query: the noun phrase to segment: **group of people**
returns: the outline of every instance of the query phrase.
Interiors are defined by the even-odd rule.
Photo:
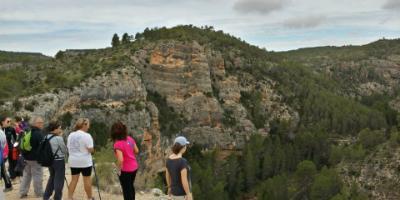
[[[16,117],[14,126],[10,117],[0,118],[0,152],[2,152],[1,161],[1,176],[4,181],[5,189],[0,191],[0,200],[4,192],[12,191],[12,182],[16,181],[17,177],[22,176],[19,191],[19,195],[21,199],[28,197],[28,193],[32,179],[35,196],[44,200],[48,200],[52,197],[55,200],[62,200],[66,167],[66,160],[70,168],[71,176],[71,180],[68,186],[68,199],[73,200],[75,191],[80,175],[82,175],[84,188],[87,199],[93,200],[92,185],[91,177],[94,166],[92,155],[95,151],[93,137],[89,134],[90,124],[90,120],[86,118],[81,118],[76,121],[73,127],[73,131],[68,136],[66,144],[64,141],[62,124],[57,121],[50,121],[45,128],[45,120],[40,117],[33,117],[30,121],[29,125],[21,118]],[[117,161],[115,165],[118,169],[118,174],[123,194],[124,200],[135,200],[135,194],[134,182],[139,166],[137,159],[139,149],[135,141],[128,133],[127,126],[123,123],[119,121],[112,125],[110,133],[111,140],[113,141],[114,153]],[[171,154],[166,161],[166,181],[170,198],[179,200],[183,199],[188,200],[192,200],[190,174],[190,168],[188,162],[182,156],[186,151],[189,143],[185,137],[180,136],[175,139]],[[40,160],[43,155],[40,151],[46,141],[48,142],[52,153],[52,160],[51,164],[47,166],[50,174],[44,192],[42,187],[43,177],[43,164]],[[8,161],[8,173],[6,172],[5,165]]]

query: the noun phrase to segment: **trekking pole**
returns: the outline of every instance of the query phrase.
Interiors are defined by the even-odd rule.
[[[99,186],[98,176],[97,175],[95,166],[95,162],[93,159],[93,168],[96,181],[98,191],[99,197],[100,200],[101,200],[101,198]]]

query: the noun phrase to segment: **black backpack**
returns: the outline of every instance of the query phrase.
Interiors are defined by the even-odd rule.
[[[54,153],[53,153],[50,141],[55,135],[53,135],[49,137],[45,137],[41,142],[38,149],[37,156],[38,154],[38,160],[37,158],[38,163],[42,165],[44,167],[50,167],[52,164],[59,149]]]

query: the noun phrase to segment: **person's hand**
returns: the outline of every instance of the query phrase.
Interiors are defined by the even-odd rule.
[[[185,200],[193,200],[192,194],[191,193],[187,195],[186,194]]]
[[[120,176],[121,175],[121,171],[118,166],[114,163],[112,163],[113,167],[113,171],[116,175]]]

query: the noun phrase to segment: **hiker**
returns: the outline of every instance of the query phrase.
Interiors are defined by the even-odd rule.
[[[68,137],[67,146],[69,154],[68,162],[70,166],[71,170],[71,181],[68,188],[68,198],[71,200],[73,199],[73,194],[75,190],[80,174],[83,176],[84,188],[88,199],[90,200],[94,199],[92,195],[91,175],[92,171],[93,162],[91,153],[95,152],[94,151],[94,147],[93,140],[92,136],[88,132],[90,127],[90,123],[89,119],[85,118],[79,118],[75,124],[74,128],[74,132],[70,133]]]
[[[0,157],[2,158],[3,149],[4,149],[7,143],[6,138],[4,132],[3,133],[1,129],[0,131]],[[1,200],[5,199],[4,195],[3,190],[0,190],[0,198]],[[3,167],[0,160],[0,171],[4,170],[3,169]]]
[[[41,141],[42,141],[43,137],[42,129],[44,128],[44,121],[42,117],[35,116],[30,120],[31,130],[26,133],[23,137],[21,141],[21,145],[22,155],[25,160],[25,166],[23,171],[23,175],[20,187],[20,198],[26,198],[30,187],[31,181],[33,179],[34,192],[36,197],[43,197],[43,188],[42,184],[43,176],[43,170],[41,165],[37,162],[38,156],[37,152]]]
[[[10,149],[10,154],[9,159],[12,160],[13,164],[12,168],[10,165],[9,171],[10,171],[12,170],[14,174],[12,175],[11,176],[11,171],[10,173],[11,178],[13,182],[17,180],[15,179],[22,176],[22,172],[21,170],[17,170],[18,161],[20,158],[20,152],[19,147],[21,137],[25,131],[22,122],[23,124],[23,119],[20,117],[15,117],[14,129],[15,131],[15,140],[13,145]]]
[[[67,148],[62,137],[63,132],[60,121],[55,121],[48,124],[47,129],[49,133],[44,137],[49,140],[49,141],[54,158],[50,167],[49,168],[50,176],[48,180],[47,184],[43,198],[45,200],[49,200],[52,195],[54,190],[54,195],[53,200],[62,200],[62,191],[64,186],[65,168],[65,158],[67,154]]]
[[[191,191],[191,179],[190,172],[191,174],[191,169],[186,159],[181,156],[185,153],[187,149],[187,145],[190,144],[184,136],[180,136],[175,139],[172,149],[173,154],[169,156],[166,162],[166,178],[168,189],[168,193],[169,197],[175,200],[191,200],[193,199]]]
[[[0,137],[3,139],[5,139],[5,143],[1,145],[2,151],[1,162],[0,160],[1,166],[1,176],[4,181],[5,185],[4,193],[12,190],[12,183],[10,178],[6,171],[5,164],[7,160],[9,153],[10,148],[9,147],[9,139],[5,132],[6,128],[11,122],[10,118],[6,117],[1,117],[0,120],[0,125],[1,129],[0,132],[1,136]]]
[[[126,124],[125,126],[122,122],[117,122],[112,125],[111,130],[111,138],[114,143],[114,149],[115,155],[117,159],[117,166],[119,170],[119,178],[123,193],[124,200],[135,200],[135,192],[134,183],[138,167],[138,163],[135,157],[138,155],[139,151],[135,141],[132,137],[128,136]]]
[[[9,152],[7,160],[9,165],[8,170],[11,180],[16,180],[14,179],[18,176],[17,175],[14,170],[17,163],[17,161],[13,156],[13,147],[15,143],[16,141],[17,143],[17,137],[15,129],[12,127],[11,118],[7,117],[3,123],[2,124],[2,128],[6,136]]]

